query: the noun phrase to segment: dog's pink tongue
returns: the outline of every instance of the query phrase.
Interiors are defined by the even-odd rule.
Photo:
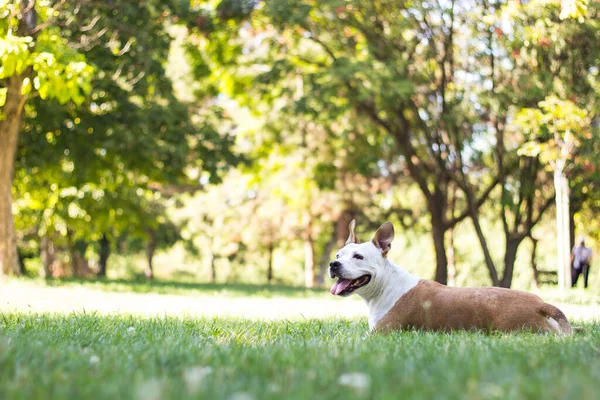
[[[330,291],[333,295],[338,295],[349,286],[352,280],[346,279],[339,279],[339,280],[335,282]]]

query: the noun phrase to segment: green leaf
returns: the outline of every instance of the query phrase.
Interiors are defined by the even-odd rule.
[[[49,95],[49,83],[48,85],[47,81],[41,82],[41,80],[38,82],[40,82],[39,86],[38,91],[39,94],[41,99],[47,99]]]
[[[3,107],[6,101],[8,89],[6,88],[0,88],[0,107]]]
[[[537,157],[543,149],[543,145],[540,143],[532,141],[529,141],[522,145],[518,150],[518,156],[533,157]]]

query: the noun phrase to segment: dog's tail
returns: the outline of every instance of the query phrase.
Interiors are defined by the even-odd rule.
[[[568,320],[562,311],[556,307],[550,304],[545,303],[541,311],[543,315],[547,318],[547,322],[551,331],[560,335],[564,336],[568,336],[573,333],[573,329],[570,324]]]

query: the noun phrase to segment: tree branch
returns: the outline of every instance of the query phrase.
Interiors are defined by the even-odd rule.
[[[549,197],[546,201],[542,206],[539,211],[538,217],[532,218],[528,227],[529,232],[540,220],[545,212],[554,202],[554,197]]]
[[[486,189],[482,194],[480,198],[475,202],[476,207],[479,208],[482,206],[489,197],[489,196],[499,182],[497,177]],[[458,216],[448,221],[448,227],[452,227],[462,221],[470,215],[470,211],[468,208],[464,211]]]

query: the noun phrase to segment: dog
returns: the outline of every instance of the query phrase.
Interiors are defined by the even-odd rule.
[[[394,227],[389,221],[382,224],[370,242],[359,243],[354,232],[356,222],[352,219],[348,240],[330,264],[329,273],[332,278],[338,278],[330,290],[333,295],[342,296],[357,294],[366,302],[369,314],[368,320],[371,331],[384,332],[395,330],[414,329],[436,331],[464,330],[513,332],[520,331],[546,332],[564,336],[572,334],[573,329],[562,311],[533,294],[521,291],[495,287],[463,288],[448,287],[433,281],[417,278],[387,258],[394,236]]]

